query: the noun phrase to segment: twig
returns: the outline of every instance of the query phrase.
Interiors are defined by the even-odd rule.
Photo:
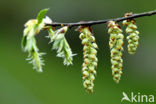
[[[81,26],[79,25],[84,26],[89,26],[99,24],[104,24],[111,20],[118,22],[129,19],[137,18],[147,16],[155,15],[156,14],[156,10],[147,12],[135,14],[131,15],[133,16],[123,17],[112,19],[101,20],[93,21],[87,21],[72,23],[64,23],[54,22],[51,24],[46,24],[46,26],[54,26],[52,27],[61,26],[70,26],[68,27]]]

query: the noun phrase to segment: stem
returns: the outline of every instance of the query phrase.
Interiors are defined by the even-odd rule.
[[[112,20],[113,21],[119,22],[124,20],[136,18],[140,18],[141,17],[155,15],[156,14],[156,10],[147,12],[135,14],[131,15],[133,16],[123,17],[112,19],[101,20],[93,21],[87,21],[72,23],[64,23],[54,22],[50,24],[46,24],[46,26],[54,26],[52,27],[61,26],[70,26],[68,27],[81,26],[79,25],[84,26],[89,26],[99,24],[103,24],[107,23],[107,22]]]

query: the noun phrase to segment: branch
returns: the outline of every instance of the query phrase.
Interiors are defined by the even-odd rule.
[[[81,25],[85,26],[83,25],[88,26],[99,24],[104,24],[111,20],[118,22],[129,19],[138,18],[142,17],[147,16],[155,15],[156,14],[156,10],[153,11],[152,11],[141,13],[131,15],[133,16],[123,17],[112,19],[101,20],[93,21],[87,21],[72,23],[64,23],[54,22],[51,24],[46,24],[46,26],[54,26],[52,27],[61,26],[70,26],[68,27],[81,26],[79,25],[83,26]]]

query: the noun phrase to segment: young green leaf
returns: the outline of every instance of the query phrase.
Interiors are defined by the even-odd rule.
[[[21,41],[22,44],[21,45],[23,50],[26,46],[27,42],[27,36],[23,36],[22,39],[22,43]]]
[[[38,23],[39,24],[44,20],[42,19],[46,16],[45,15],[49,9],[44,9],[39,12],[37,17]]]

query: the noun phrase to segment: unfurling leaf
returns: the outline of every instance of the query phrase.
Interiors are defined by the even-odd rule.
[[[42,19],[46,16],[45,15],[49,9],[44,9],[39,12],[37,17],[38,23],[39,24],[44,20]]]

